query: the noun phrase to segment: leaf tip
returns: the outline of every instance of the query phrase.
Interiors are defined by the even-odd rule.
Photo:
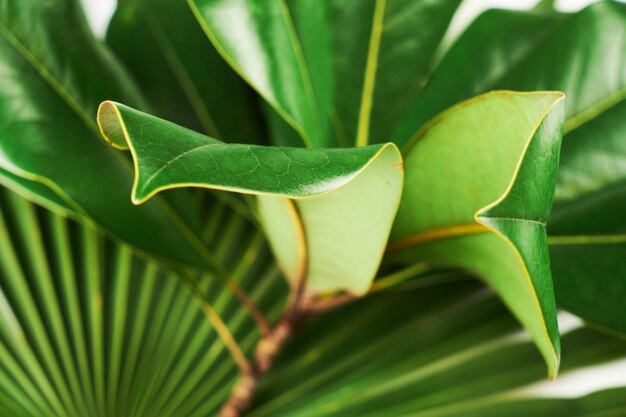
[[[97,123],[101,134],[104,140],[115,148],[124,150],[128,149],[124,124],[118,109],[118,103],[109,100],[105,100],[100,104],[97,113]]]
[[[132,204],[138,206],[143,204],[154,195],[154,193],[148,194],[138,191],[138,187],[139,186],[135,185],[131,193],[131,200]]]
[[[552,363],[548,364],[548,380],[552,382],[555,381],[558,375],[559,370],[560,366],[560,356],[555,350]]]

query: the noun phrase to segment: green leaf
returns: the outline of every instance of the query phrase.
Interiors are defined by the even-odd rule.
[[[404,113],[423,85],[431,68],[435,52],[454,13],[460,4],[460,0],[415,1],[409,0],[366,0],[356,1],[334,0],[330,3],[329,18],[332,40],[335,84],[334,107],[336,113],[333,120],[338,137],[345,137],[343,142],[357,145],[386,142],[395,138],[390,134],[396,122]]]
[[[70,207],[74,215],[95,224],[136,247],[182,263],[205,267],[208,263],[205,249],[190,225],[165,200],[153,202],[141,208],[135,207],[127,200],[132,184],[132,168],[126,158],[108,147],[101,140],[95,119],[98,103],[107,98],[124,99],[139,106],[143,105],[135,88],[108,50],[94,39],[89,31],[77,2],[70,0],[55,0],[43,2],[5,2],[0,9],[0,60],[5,78],[11,80],[11,85],[0,90],[0,110],[4,122],[0,136],[0,169],[10,175],[2,182],[39,196],[39,202],[49,202],[48,207],[65,211]],[[188,198],[181,194],[176,197],[180,207],[190,206]],[[31,30],[33,22],[37,22],[37,30]]]
[[[459,39],[444,58],[394,136],[403,144],[420,125],[445,108],[461,100],[494,88],[522,90],[561,90],[567,95],[565,130],[553,212],[548,228],[550,239],[550,252],[557,303],[597,325],[626,333],[626,321],[621,319],[626,313],[622,300],[626,295],[626,282],[623,278],[624,211],[626,171],[623,162],[626,155],[626,75],[623,57],[623,34],[626,29],[626,5],[617,2],[601,1],[573,14],[527,12],[492,10],[480,16]]]
[[[131,199],[137,204],[142,203],[161,190],[183,187],[202,187],[258,195],[261,217],[273,248],[291,283],[296,287],[304,280],[310,294],[345,290],[362,295],[369,287],[380,262],[399,200],[403,176],[401,155],[393,143],[352,149],[314,149],[265,147],[254,145],[229,145],[168,122],[116,103],[104,102],[98,114],[98,121],[105,138],[116,147],[129,147],[135,162],[136,176]]]
[[[122,0],[119,4],[107,31],[107,42],[124,63],[138,83],[158,115],[174,122],[218,138],[223,137],[230,140],[262,142],[256,98],[246,84],[221,58],[199,26],[191,10],[183,1],[171,0]]]
[[[460,0],[441,0],[425,2],[376,0],[346,1],[286,0],[263,2],[228,0],[189,0],[204,30],[225,58],[272,106],[301,137],[307,145],[321,146],[378,143],[387,142],[393,125],[405,111],[425,80],[437,47]],[[280,144],[294,143],[285,138],[287,127],[274,120],[271,127]]]
[[[189,2],[202,27],[222,56],[299,134],[306,145],[327,146],[331,144],[328,134],[328,118],[330,102],[327,97],[319,96],[328,89],[316,87],[328,83],[321,76],[328,75],[329,71],[313,73],[305,59],[301,40],[297,35],[293,20],[285,0],[261,2],[228,0],[202,0]],[[319,18],[323,13],[317,12],[307,16],[316,22],[309,22],[307,28],[316,31],[307,36],[306,43],[310,53],[321,54],[330,52],[323,46],[325,27],[325,22]],[[312,2],[303,0],[302,7],[309,7]],[[318,2],[314,3],[319,7],[324,7]]]
[[[86,227],[39,209],[6,190],[0,190],[0,309],[0,410],[10,416],[125,416],[146,415],[193,417],[216,415],[238,373],[220,339],[181,280],[178,273]],[[474,415],[502,416],[532,410],[539,416],[551,416],[569,412],[612,410],[621,405],[623,389],[596,393],[591,396],[571,399],[535,398],[525,388],[543,380],[543,365],[531,342],[517,331],[517,326],[496,297],[472,282],[409,291],[374,295],[351,305],[316,318],[299,332],[259,388],[258,399],[248,414],[252,417],[273,416],[382,416],[422,414],[443,416]],[[221,248],[219,255],[237,267],[237,280],[271,319],[279,316],[284,300],[280,276],[268,261],[268,252],[258,234],[241,233],[240,217],[210,211],[206,229]],[[563,335],[564,357],[562,375],[624,357],[624,341],[576,327]],[[233,297],[213,279],[206,276],[196,281],[246,353],[250,354],[259,335],[253,322]],[[224,207],[208,205],[219,211]]]
[[[588,371],[598,364],[609,364],[624,359],[625,342],[582,327],[565,316],[563,330],[563,364],[560,378],[555,382],[545,381],[545,366],[532,341],[518,330],[518,325],[495,295],[472,282],[408,291],[373,295],[344,308],[316,317],[286,349],[258,391],[255,406],[247,415],[251,417],[357,417],[415,416],[424,417],[493,416],[526,415],[529,409],[539,416],[585,415],[585,411],[609,412],[622,403],[616,393],[593,401],[586,397],[577,398],[571,388],[563,390],[568,399],[545,394],[540,398],[529,389],[539,383],[558,385],[560,380],[581,371]]]
[[[620,332],[622,337],[626,330],[624,299],[626,292],[626,281],[623,276],[626,265],[624,254],[626,250],[626,239],[622,233],[616,232],[604,236],[581,232],[573,232],[572,235],[554,236],[549,237],[551,259],[555,290],[559,305],[610,333]]]
[[[592,40],[579,58],[585,62],[591,61],[594,65],[587,70],[586,82],[579,87],[579,99],[592,103],[569,119],[566,125],[567,132],[562,154],[553,213],[549,223],[550,245],[557,300],[561,306],[589,321],[610,331],[626,332],[625,308],[623,301],[626,294],[626,280],[623,273],[625,266],[624,259],[626,222],[623,215],[626,203],[626,170],[623,163],[626,153],[626,64],[615,60],[617,50],[624,56],[623,40],[615,34],[626,32],[626,4],[607,3],[588,9],[578,18],[580,27],[590,22],[597,22]]]
[[[458,104],[435,118],[415,135],[405,151],[406,183],[388,251],[391,258],[402,262],[457,266],[482,278],[497,292],[532,336],[548,365],[550,377],[554,377],[558,369],[560,349],[553,289],[549,265],[546,226],[554,191],[562,131],[563,94],[558,92],[520,93],[502,91],[489,93]]]
[[[141,415],[176,416],[191,415],[191,410],[202,410],[206,416],[216,413],[238,375],[238,370],[221,339],[203,311],[209,306],[223,321],[245,353],[250,355],[259,336],[258,328],[236,297],[210,274],[201,274],[186,286],[187,275],[171,269],[124,244],[109,239],[90,227],[79,224],[37,207],[5,189],[0,189],[0,338],[0,410],[10,416],[132,416]],[[239,216],[213,212],[210,219],[224,223],[207,236],[218,243],[221,256],[237,272],[232,276],[271,320],[279,316],[285,296],[284,285],[261,235],[242,224]]]

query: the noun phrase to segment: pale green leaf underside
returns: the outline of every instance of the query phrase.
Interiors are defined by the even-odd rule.
[[[407,181],[394,228],[390,253],[404,262],[425,262],[457,266],[481,277],[495,289],[532,336],[548,364],[550,376],[554,376],[558,369],[560,347],[545,228],[552,201],[563,125],[563,93],[553,92],[522,93],[501,91],[482,95],[455,106],[436,118],[418,133],[405,152]]]
[[[365,293],[373,279],[381,259],[400,197],[403,175],[401,154],[392,143],[352,149],[312,149],[226,144],[163,120],[116,103],[106,102],[99,108],[98,121],[105,138],[118,148],[129,147],[135,161],[136,176],[132,196],[134,203],[142,203],[161,190],[183,187],[201,187],[262,196],[259,206],[261,217],[273,248],[290,281],[294,284],[305,278],[309,294],[344,290],[358,294]],[[288,207],[292,200],[296,206]]]
[[[278,229],[266,227],[270,240],[282,263],[289,259],[291,271],[287,273],[293,283],[305,272],[307,283],[306,288],[308,294],[345,290],[359,295],[365,293],[371,284],[383,254],[391,226],[398,206],[402,183],[401,159],[395,147],[386,147],[362,173],[336,191],[304,199],[292,200],[295,207],[290,210],[300,214],[303,232],[298,233],[299,220],[290,215],[288,222],[283,210],[271,210],[266,208],[279,204],[276,197],[262,196],[259,200],[265,225],[281,222],[292,225],[289,232],[278,233]],[[306,255],[302,249],[295,253],[291,243],[303,238],[308,249]],[[285,204],[289,204],[290,200],[280,199]]]

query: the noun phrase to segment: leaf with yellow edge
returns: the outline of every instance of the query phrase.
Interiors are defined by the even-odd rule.
[[[550,377],[555,377],[559,367],[560,345],[546,234],[546,224],[553,199],[563,126],[564,94],[557,92],[522,93],[497,91],[482,95],[456,105],[431,121],[412,139],[405,151],[406,185],[392,234],[389,255],[390,259],[408,263],[425,262],[462,268],[485,280],[501,297],[531,335],[547,363]]]
[[[394,144],[385,144],[349,149],[314,149],[228,144],[114,102],[103,102],[98,113],[98,122],[105,139],[118,148],[130,148],[135,164],[135,178],[131,200],[139,205],[161,190],[182,187],[198,187],[223,190],[259,196],[259,213],[271,245],[292,286],[297,289],[304,281],[307,296],[339,291],[345,291],[358,295],[367,291],[376,273],[383,254],[398,205],[403,181],[402,157]]]

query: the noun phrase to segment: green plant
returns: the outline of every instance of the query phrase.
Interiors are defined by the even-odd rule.
[[[546,2],[527,12],[492,10],[482,14],[450,47],[440,43],[461,0],[274,0],[121,0],[104,44],[92,36],[76,0],[0,1],[0,111],[4,120],[0,140],[0,416],[409,416],[623,415],[625,387],[568,399],[538,399],[528,385],[558,374],[563,344],[563,372],[624,358],[624,341],[582,326],[558,334],[557,304],[598,328],[621,335],[626,331],[623,220],[626,142],[625,4],[603,1],[574,14],[558,13]],[[472,280],[479,277],[494,293]]]

